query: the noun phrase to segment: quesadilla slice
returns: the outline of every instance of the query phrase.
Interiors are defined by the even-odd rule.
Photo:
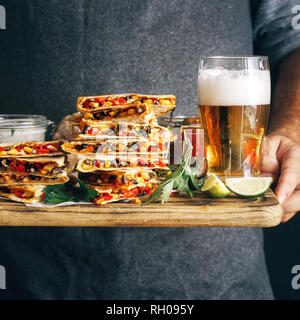
[[[86,157],[80,160],[79,161],[76,168],[78,172],[84,172],[107,171],[112,171],[116,169],[127,169],[148,168],[152,169],[157,168],[163,168],[167,167],[168,162],[167,158],[153,156],[149,155],[148,157],[146,156],[135,157],[131,156],[115,156],[95,157],[89,156],[91,157]]]
[[[152,106],[156,117],[162,116],[168,113],[175,108],[176,102],[176,97],[172,95],[149,95],[130,93],[125,94],[107,95],[101,96],[79,97],[77,104],[77,110],[81,112],[85,112],[99,110],[105,108],[114,106],[133,105],[147,104]]]
[[[53,177],[37,176],[28,174],[0,174],[0,186],[15,185],[19,185],[23,184],[30,185],[52,185],[63,184],[69,181],[69,177],[67,175],[55,177]]]
[[[119,189],[114,188],[114,190],[111,188],[99,187],[91,185],[89,187],[97,191],[99,193],[98,194],[94,201],[94,204],[101,205],[103,205],[109,203],[116,202],[124,200],[130,200],[142,198],[149,195],[158,187],[158,183],[147,183],[147,184],[140,186],[135,187],[129,190],[119,188]]]
[[[42,201],[44,194],[43,189],[44,191],[45,186],[41,185],[33,186],[22,185],[24,186],[0,186],[0,196],[1,196],[7,199],[19,202],[28,203],[36,203]]]
[[[60,157],[48,157],[26,158],[16,158],[8,157],[0,159],[0,173],[15,174],[28,174],[40,176],[54,177],[55,176],[66,176],[65,167],[65,160],[64,155]]]
[[[116,123],[108,122],[101,122],[89,120],[82,119],[80,123],[80,128],[81,134],[74,138],[74,140],[91,139],[115,139],[116,137],[124,139],[138,139],[136,138],[154,140],[159,138],[163,139],[172,140],[174,137],[169,129],[161,126],[151,127],[147,125],[132,123],[120,122]]]
[[[62,148],[65,152],[75,154],[86,155],[101,154],[105,155],[110,154],[110,155],[127,154],[147,154],[149,153],[162,155],[167,153],[169,149],[169,141],[162,142],[162,138],[161,141],[133,140],[121,139],[114,140],[105,140],[94,142],[89,141],[71,142],[63,144]]]
[[[54,136],[55,139],[77,140],[88,140],[123,139],[149,139],[154,141],[160,139],[171,141],[175,139],[170,130],[169,129],[158,125],[153,127],[146,124],[120,121],[115,122],[109,121],[101,121],[85,119],[75,114],[75,115],[68,116],[63,119],[58,126]]]
[[[62,155],[61,146],[63,143],[63,141],[50,141],[48,142],[28,142],[12,144],[0,144],[0,158],[11,156],[16,157],[28,157],[47,156],[52,155],[50,156]]]
[[[93,120],[106,121],[118,122],[119,120],[129,122],[142,123],[146,123],[150,125],[158,125],[152,106],[147,104],[142,104],[138,105],[125,105],[105,108],[107,107],[104,107],[99,110],[86,112],[81,116],[85,119]]]
[[[142,185],[149,182],[157,181],[157,177],[156,173],[152,170],[128,170],[126,171],[121,171],[101,172],[97,174],[93,173],[79,173],[79,179],[89,185],[92,185],[110,188],[115,188],[115,187],[119,188],[130,189],[137,186]]]

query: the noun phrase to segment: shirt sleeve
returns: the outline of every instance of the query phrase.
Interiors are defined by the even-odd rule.
[[[255,54],[266,55],[268,56],[272,67],[276,68],[281,59],[298,48],[300,48],[300,0],[262,0],[255,3],[255,8],[253,11],[253,23],[254,45],[254,50]]]

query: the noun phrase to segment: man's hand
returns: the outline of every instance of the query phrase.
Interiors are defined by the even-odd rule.
[[[297,211],[300,211],[300,146],[285,136],[271,134],[265,137],[262,144],[261,157],[261,176],[269,176],[273,177],[273,181],[277,183],[275,194],[282,205],[284,210],[284,216],[282,222],[285,222],[294,216]]]

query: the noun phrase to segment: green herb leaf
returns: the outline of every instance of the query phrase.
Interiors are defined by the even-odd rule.
[[[63,184],[59,185],[50,185],[48,186],[43,190],[45,194],[44,201],[45,203],[52,204],[59,204],[64,202],[73,201],[74,201],[74,197],[73,194],[68,192],[67,184]]]
[[[80,197],[83,201],[88,202],[93,202],[97,195],[98,194],[96,190],[89,188],[89,186],[87,185],[79,179],[78,182],[80,186],[79,189]]]
[[[90,187],[80,180],[78,179],[79,187],[74,186],[71,182],[65,183],[67,184],[53,185],[48,186],[43,190],[45,194],[44,202],[50,204],[58,204],[69,201],[78,202],[82,201],[87,202],[91,201],[91,203],[95,199],[97,195],[97,191],[93,189],[89,188]]]
[[[170,165],[170,169],[174,172],[166,177],[166,178],[159,186],[150,196],[148,200],[141,205],[147,205],[151,203],[155,202],[161,199],[161,203],[165,203],[168,202],[170,196],[174,189],[180,192],[187,192],[191,198],[194,196],[193,190],[201,190],[207,169],[204,174],[200,172],[197,168],[190,168],[191,164],[193,147],[189,139],[185,136],[184,138],[187,149],[183,157],[182,164]],[[207,162],[205,167],[207,168]]]
[[[166,184],[163,190],[162,201],[162,203],[167,203],[171,194],[173,190],[174,181],[171,181],[167,184]]]

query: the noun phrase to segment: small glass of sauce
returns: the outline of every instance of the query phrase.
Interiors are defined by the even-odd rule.
[[[45,116],[39,115],[12,114],[11,114],[0,114],[0,143],[12,143],[32,141],[45,141],[45,135],[49,124],[53,124]]]

